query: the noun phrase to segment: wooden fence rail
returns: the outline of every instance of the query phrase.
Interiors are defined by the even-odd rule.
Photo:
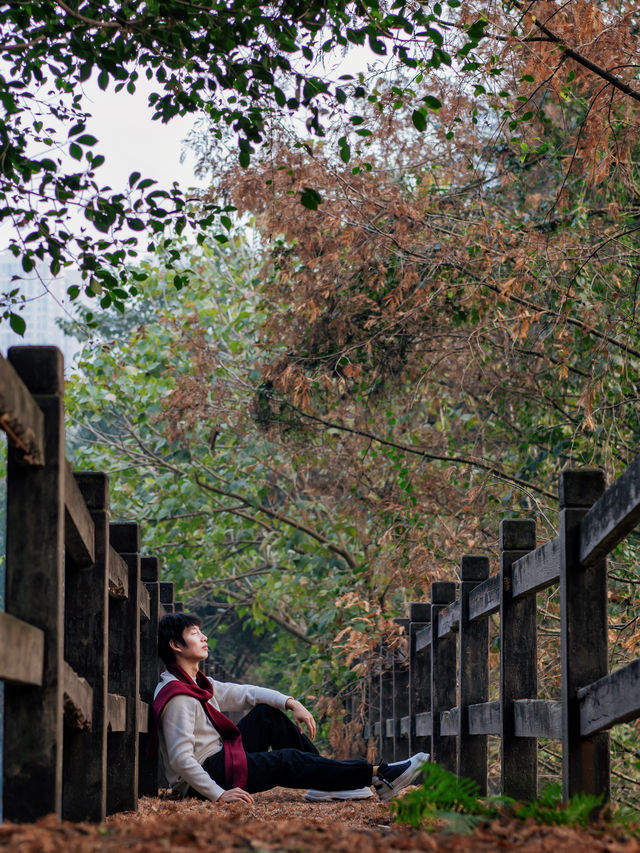
[[[406,625],[408,653],[390,652],[384,645],[366,685],[365,737],[373,739],[383,759],[400,759],[416,751],[430,751],[432,759],[459,775],[474,779],[484,794],[487,790],[487,736],[500,737],[501,792],[521,800],[538,796],[537,738],[556,738],[562,746],[563,795],[566,799],[582,791],[610,796],[609,728],[640,716],[640,658],[609,673],[607,645],[608,624],[606,555],[640,522],[640,456],[606,492],[602,472],[593,469],[564,471],[559,480],[559,535],[536,549],[534,520],[503,520],[500,526],[500,567],[497,573],[489,577],[489,560],[483,556],[462,556],[459,583],[437,581],[431,585],[431,603],[412,603]],[[536,592],[559,583],[560,599],[561,693],[559,701],[537,699],[537,670]],[[500,700],[489,702],[489,615],[500,614]]]
[[[160,615],[182,606],[173,600],[173,584],[158,581],[158,559],[140,556],[139,525],[110,523],[108,477],[101,473],[73,473],[65,457],[63,358],[55,347],[13,347],[6,360],[0,357],[0,425],[8,435],[6,570],[5,611],[0,613],[0,678],[5,682],[3,809],[5,819],[28,822],[50,812],[70,820],[101,820],[109,813],[136,808],[139,794],[152,795],[158,791],[158,762],[145,757],[149,707],[158,678],[157,627]]]

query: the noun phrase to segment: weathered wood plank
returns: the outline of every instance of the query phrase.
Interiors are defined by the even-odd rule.
[[[381,668],[379,676],[379,718],[381,722],[380,755],[383,761],[394,761],[395,756],[394,751],[395,747],[394,738],[388,736],[387,721],[393,717],[393,687],[392,654],[383,641],[380,645],[380,654]]]
[[[399,650],[394,654],[393,665],[393,715],[395,722],[394,736],[395,740],[394,749],[395,761],[409,758],[409,743],[408,738],[401,738],[401,720],[409,714],[409,678],[408,661],[403,651]],[[409,624],[409,619],[402,621],[406,631]]]
[[[65,820],[101,822],[106,816],[107,718],[108,583],[108,568],[109,478],[102,472],[81,472],[73,475],[91,515],[95,536],[95,561],[92,567],[74,572],[73,583],[67,583],[65,591],[65,656],[74,671],[88,680],[93,688],[92,723],[90,732],[64,731],[64,769],[62,815]]]
[[[457,746],[456,741],[443,734],[440,729],[441,712],[446,711],[457,704],[457,640],[455,635],[451,634],[443,638],[438,637],[438,621],[440,613],[456,599],[457,583],[438,581],[431,583],[431,621],[432,639],[431,694],[432,742],[431,759],[455,774],[457,763]]]
[[[138,709],[139,731],[142,735],[148,733],[149,729],[149,717],[150,705],[141,699],[138,699]]]
[[[431,737],[432,733],[432,716],[431,712],[424,712],[416,715],[415,720],[415,729],[417,737]]]
[[[516,699],[537,697],[537,656],[536,599],[533,595],[514,599],[512,592],[512,570],[514,563],[528,552],[535,549],[535,521],[530,519],[503,519],[500,523],[500,565],[501,591],[500,614],[500,685],[501,719],[500,744],[502,793],[513,798],[533,800],[537,797],[537,741],[533,738],[515,737],[512,705]]]
[[[127,569],[127,588],[129,593],[126,599],[111,598],[109,609],[109,691],[127,698],[126,719],[126,728],[120,733],[112,735],[108,740],[107,777],[107,814],[137,808],[138,796],[139,740],[137,705],[140,692],[140,609],[138,596],[140,584],[140,557],[138,551],[123,551],[122,548],[139,548],[139,525],[135,523],[111,523],[109,528],[110,546],[119,553]]]
[[[580,732],[583,737],[589,737],[596,733],[604,731],[615,725],[637,717],[640,713],[640,658],[620,668],[578,691],[578,697],[580,712]]]
[[[501,729],[501,710],[499,701],[471,704],[468,709],[469,721],[469,733],[474,735],[499,734]]]
[[[107,698],[107,711],[108,731],[112,733],[126,732],[127,702],[126,697],[112,693],[108,693]]]
[[[44,631],[6,613],[0,611],[0,679],[18,684],[42,686],[44,653]]]
[[[457,707],[456,707],[440,712],[440,734],[443,736],[457,736],[459,732],[459,709]]]
[[[439,614],[438,621],[438,638],[442,638],[453,632],[457,632],[459,627],[460,611],[460,601],[456,600],[450,604]]]
[[[597,500],[582,519],[580,527],[579,561],[584,566],[590,566],[605,557],[640,521],[640,456],[638,456],[622,474]]]
[[[512,594],[514,598],[543,589],[559,580],[560,564],[560,539],[556,537],[515,562],[512,568],[512,581],[513,587]]]
[[[129,593],[128,584],[128,569],[127,565],[120,555],[110,545],[108,553],[109,591],[109,595],[113,598],[126,599]]]
[[[426,626],[417,632],[415,638],[415,648],[416,652],[419,652],[431,645],[431,626],[429,621]]]
[[[401,738],[405,739],[410,739],[411,729],[411,716],[406,716],[401,718],[400,723],[400,734]]]
[[[468,705],[486,702],[489,697],[489,624],[487,618],[470,623],[469,618],[469,594],[489,577],[489,560],[486,556],[466,555],[461,558],[460,577],[460,619],[458,643],[458,668],[459,682],[458,705],[461,710],[459,716],[457,776],[473,779],[477,783],[481,794],[487,794],[487,737],[483,735],[473,735],[469,732]]]
[[[174,612],[174,586],[173,582],[159,581],[160,603],[164,607],[165,613],[170,613]]]
[[[150,598],[149,593],[145,585],[141,581],[139,584],[139,604],[141,617],[144,617],[145,621],[150,620]]]
[[[6,432],[13,447],[21,452],[23,461],[36,465],[44,465],[45,456],[44,415],[15,369],[7,360],[0,356],[0,428]]]
[[[50,812],[61,816],[62,791],[63,695],[62,691],[64,574],[64,366],[61,352],[54,347],[11,347],[7,357],[44,414],[45,463],[43,467],[24,464],[23,454],[10,444],[7,457],[6,564],[5,612],[45,631],[45,647],[42,685],[37,691],[10,682],[5,685],[4,726],[4,782],[3,793],[4,819],[29,823]],[[28,723],[37,719],[37,726]]]
[[[418,752],[431,752],[430,737],[419,737],[415,729],[415,719],[418,714],[429,710],[431,706],[430,685],[430,675],[431,667],[430,650],[419,653],[416,647],[416,639],[418,634],[424,630],[430,619],[430,605],[425,602],[413,602],[410,606],[409,645],[410,662],[409,669],[409,715],[412,721],[412,727],[409,744],[409,755]]]
[[[563,797],[565,801],[584,790],[609,798],[610,784],[610,750],[608,733],[602,732],[587,740],[581,736],[580,706],[576,700],[579,689],[606,677],[608,670],[608,608],[606,559],[602,558],[586,567],[580,563],[580,541],[582,520],[604,492],[604,476],[602,471],[591,469],[562,471],[559,480],[559,534],[561,539],[560,612],[562,682],[561,690],[563,725],[562,753],[563,769]]]
[[[71,728],[82,731],[90,731],[92,722],[93,702],[93,689],[87,680],[79,676],[65,660],[63,667],[64,718],[65,724]]]
[[[493,575],[470,592],[469,597],[469,621],[473,621],[491,614],[497,611],[500,606],[500,580],[499,575]]]
[[[65,559],[78,569],[93,565],[95,558],[95,532],[93,520],[80,491],[69,462],[65,460]]]
[[[562,735],[562,724],[561,703],[556,701],[544,700],[522,699],[513,702],[514,717],[514,730],[517,737],[537,737],[561,739]]]

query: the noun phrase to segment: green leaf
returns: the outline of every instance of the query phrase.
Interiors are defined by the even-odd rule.
[[[427,121],[426,112],[423,107],[413,111],[412,116],[412,121],[416,129],[421,132],[425,132],[427,125]]]
[[[442,105],[440,100],[436,97],[431,95],[427,95],[422,99],[428,109],[436,111],[440,109]]]
[[[311,187],[305,187],[301,194],[300,201],[304,207],[310,210],[317,210],[319,205],[323,200],[319,192]]]
[[[26,329],[26,323],[24,319],[19,315],[15,313],[10,313],[9,318],[11,328],[17,335],[23,336]]]

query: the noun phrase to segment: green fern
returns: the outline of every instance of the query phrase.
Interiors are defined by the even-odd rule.
[[[436,763],[426,763],[423,772],[423,782],[421,787],[409,792],[401,798],[392,801],[392,809],[398,821],[416,827],[420,825],[434,825],[443,820],[451,825],[451,815],[463,815],[475,817],[475,825],[482,819],[491,818],[497,811],[486,805],[479,797],[479,786],[471,780],[464,778],[459,778]],[[466,831],[470,831],[468,822]]]
[[[520,803],[503,796],[480,798],[478,784],[466,778],[460,778],[435,763],[427,763],[424,768],[422,786],[391,802],[391,806],[398,822],[416,826],[437,827],[445,823],[446,831],[464,834],[472,831],[475,826],[497,817],[507,809],[512,816],[522,820],[530,818],[545,824],[559,825],[586,826],[603,801],[603,797],[585,794],[576,795],[566,804],[562,804],[560,784],[547,785],[536,801]]]
[[[561,785],[557,782],[549,785],[542,791],[538,800],[519,804],[514,808],[513,812],[516,817],[523,820],[530,817],[540,823],[558,825],[587,826],[591,820],[592,816],[603,803],[603,795],[577,794],[565,804],[562,803]]]

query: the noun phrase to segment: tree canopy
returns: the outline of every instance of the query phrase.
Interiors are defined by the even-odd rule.
[[[152,177],[133,172],[128,186],[114,189],[101,183],[99,141],[87,131],[88,109],[82,85],[93,73],[99,85],[133,93],[142,76],[154,82],[149,104],[157,121],[169,121],[174,115],[206,115],[216,139],[234,138],[242,168],[272,139],[273,124],[284,114],[300,114],[318,138],[344,124],[336,136],[340,158],[348,162],[352,148],[370,134],[361,106],[397,110],[409,120],[408,131],[425,132],[432,112],[442,109],[448,133],[456,133],[457,109],[470,90],[493,106],[496,116],[514,130],[533,115],[544,92],[559,92],[569,99],[590,80],[597,80],[589,112],[592,118],[618,111],[622,99],[637,103],[635,7],[626,3],[600,5],[582,0],[569,4],[476,3],[453,0],[425,5],[398,0],[389,5],[374,0],[276,4],[178,0],[108,3],[97,0],[32,0],[0,8],[0,54],[5,62],[0,80],[2,162],[0,169],[0,222],[9,221],[15,230],[10,247],[29,273],[38,259],[47,261],[54,275],[67,263],[81,267],[84,286],[69,289],[73,299],[83,290],[103,307],[121,309],[140,286],[142,273],[128,268],[138,251],[138,237],[144,236],[143,248],[152,251],[162,237],[170,240],[192,226],[201,238],[214,221],[225,230],[230,210],[216,198],[194,208],[183,188],[157,187]],[[334,76],[325,69],[330,57],[353,46],[366,47],[372,60],[368,72]],[[2,298],[2,315],[19,332],[25,325],[17,309],[21,296],[19,284]],[[323,196],[316,185],[301,186],[298,197],[305,207],[316,208]],[[379,86],[380,79],[401,69],[407,73],[389,87]],[[622,145],[626,136],[612,127],[606,132]],[[585,151],[593,137],[583,131],[578,147]],[[179,289],[185,281],[177,270],[173,281]],[[455,84],[443,98],[443,81]]]
[[[637,9],[627,2],[454,3],[443,5],[230,8],[227,24],[244,20],[237,67],[245,70],[238,86],[216,79],[212,95],[200,55],[175,68],[152,47],[143,65],[159,83],[155,109],[204,110],[208,118],[193,135],[202,171],[211,173],[211,189],[189,208],[177,189],[151,227],[155,258],[126,270],[127,254],[114,256],[116,275],[139,281],[129,314],[110,330],[102,317],[103,346],[92,342],[70,394],[70,411],[81,430],[77,456],[115,473],[118,493],[137,503],[137,517],[161,549],[165,566],[215,625],[233,608],[269,636],[271,672],[288,670],[310,691],[343,687],[363,668],[380,632],[436,579],[455,577],[462,553],[496,554],[500,517],[535,516],[541,541],[556,533],[556,475],[567,465],[599,465],[613,478],[637,454],[640,347],[638,324],[638,122]],[[611,565],[612,663],[637,654],[637,539],[619,548]],[[365,41],[384,62],[340,82],[320,73],[317,51]],[[62,16],[90,39],[136,41],[144,8],[132,11],[131,31],[96,5]],[[554,696],[557,601],[552,594],[540,602],[542,697]],[[164,227],[175,211],[203,228],[199,248]],[[619,781],[637,772],[630,728],[617,740]],[[233,211],[260,240],[260,252],[250,252],[234,236]],[[239,139],[241,159],[223,157],[226,125]],[[194,9],[201,28],[215,20],[207,3]],[[262,78],[245,65],[266,50]],[[267,33],[264,15],[292,27]],[[189,37],[206,53],[205,35],[196,26]],[[169,32],[169,6],[153,12]],[[129,207],[105,232],[111,242]],[[307,108],[308,126],[290,117]],[[174,49],[193,57],[179,37]]]

